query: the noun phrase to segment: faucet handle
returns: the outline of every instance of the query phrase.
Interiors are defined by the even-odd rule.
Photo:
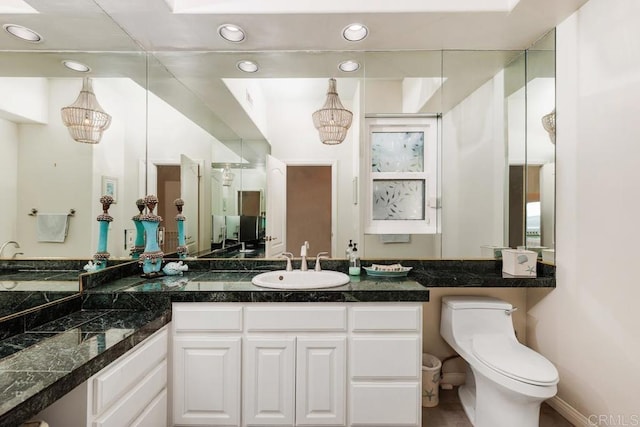
[[[317,271],[321,271],[320,259],[327,259],[328,252],[319,252],[316,257],[315,267],[314,270]]]
[[[287,262],[286,267],[286,271],[291,271],[293,270],[291,261],[293,258],[293,254],[289,252],[283,252],[282,255],[282,257],[286,258]]]

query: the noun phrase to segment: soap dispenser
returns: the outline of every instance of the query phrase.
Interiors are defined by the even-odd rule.
[[[353,249],[353,245],[352,240],[349,240],[349,243],[346,248],[345,252],[345,256],[347,260],[350,260],[351,254]]]
[[[359,255],[357,249],[357,245],[355,242],[349,258],[349,275],[359,276],[361,272],[361,264]]]

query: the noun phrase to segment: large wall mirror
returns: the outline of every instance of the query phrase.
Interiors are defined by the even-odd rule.
[[[526,246],[542,253],[548,261],[553,262],[555,249],[555,32],[552,31],[542,38],[508,67],[506,71],[506,98],[507,120],[506,125],[508,146],[508,200],[507,209],[508,245],[512,247]]]
[[[524,245],[553,247],[553,206],[542,199],[553,200],[553,173],[542,173],[543,165],[554,163],[553,145],[541,123],[542,110],[553,110],[554,94],[553,40],[551,33],[530,51],[284,52],[221,53],[217,52],[158,52],[153,55],[182,88],[189,102],[171,103],[187,119],[181,129],[172,121],[156,117],[150,107],[149,162],[180,164],[181,155],[188,157],[199,174],[198,197],[193,199],[193,250],[205,257],[239,257],[270,256],[269,245],[297,254],[304,240],[312,242],[311,253],[326,251],[340,258],[349,239],[360,243],[360,253],[367,258],[482,258],[490,255],[485,249]],[[435,117],[438,125],[437,174],[438,185],[429,201],[437,233],[390,236],[368,233],[364,225],[368,186],[363,176],[368,167],[365,147],[368,120],[382,118],[399,121],[418,117]],[[335,77],[341,102],[354,114],[354,122],[343,144],[332,146],[322,145],[311,120],[312,113],[323,105],[329,77]],[[156,150],[167,150],[167,146],[158,146],[152,132],[176,135],[172,153],[153,155]],[[247,60],[259,65],[257,73],[242,73],[236,64]],[[347,60],[359,63],[360,68],[350,73],[338,71],[338,65]],[[268,188],[282,176],[283,169],[288,172],[280,190]],[[149,179],[152,190],[156,179],[152,172]],[[512,192],[519,187],[519,198]]]
[[[551,33],[528,51],[342,52],[257,52],[249,53],[187,52],[65,53],[61,52],[3,53],[0,84],[15,95],[4,97],[2,124],[7,155],[2,168],[6,205],[0,229],[1,241],[18,240],[21,250],[1,255],[28,258],[90,258],[97,246],[96,216],[102,211],[98,201],[106,181],[116,183],[117,203],[113,205],[108,249],[114,258],[126,258],[136,199],[148,193],[159,195],[158,213],[164,217],[165,252],[171,253],[175,239],[175,197],[184,198],[189,251],[205,255],[224,246],[243,243],[250,247],[272,234],[270,224],[289,231],[280,245],[296,253],[311,223],[324,226],[328,238],[315,245],[312,252],[327,251],[339,258],[348,240],[358,241],[365,257],[438,258],[483,258],[482,246],[511,246],[525,244],[554,248],[553,185],[554,146],[540,119],[554,109],[554,37]],[[402,236],[397,240],[365,232],[363,212],[367,189],[361,173],[365,168],[367,118],[386,117],[392,120],[424,116],[438,119],[437,171],[438,186],[430,200],[436,213],[437,233]],[[73,102],[81,87],[82,77],[59,65],[66,58],[92,64],[93,84],[97,99],[114,118],[100,145],[74,143],[60,119],[60,108]],[[321,144],[310,115],[324,104],[329,77],[336,77],[340,100],[355,116],[346,140],[335,147]],[[40,213],[64,213],[74,209],[64,244],[38,242],[35,209]],[[277,192],[269,192],[268,160],[281,162],[293,173],[290,183],[303,185],[287,194],[284,210],[272,211]],[[324,197],[326,224],[298,207],[309,204],[309,200]],[[242,73],[236,64],[249,59],[260,66],[257,73]],[[338,64],[347,60],[359,62],[361,68],[349,73],[338,71]],[[518,181],[525,201],[516,206],[512,183]],[[308,185],[325,178],[326,190]]]
[[[145,190],[138,187],[139,165],[146,157],[147,121],[147,55],[139,52],[103,53],[37,52],[19,53],[1,52],[0,57],[0,85],[3,95],[0,108],[0,126],[3,153],[0,170],[2,184],[3,213],[0,222],[0,243],[14,239],[20,247],[6,247],[1,257],[32,258],[63,258],[88,259],[96,252],[98,238],[96,217],[103,211],[99,196],[111,191],[116,201],[108,211],[114,218],[109,237],[109,252],[116,258],[126,257],[127,253],[124,248],[124,229],[130,227],[127,220],[135,211],[130,204]],[[61,108],[73,104],[82,89],[84,75],[63,67],[64,60],[91,65],[90,77],[97,100],[105,111],[113,117],[99,144],[76,143],[61,120]],[[46,224],[50,214],[68,216],[65,224]],[[51,227],[63,227],[62,232]]]
[[[552,32],[527,51],[286,52],[128,52],[0,52],[0,86],[4,95],[0,103],[0,130],[3,147],[0,170],[1,196],[5,202],[0,223],[0,243],[15,239],[21,247],[7,246],[1,258],[90,259],[97,248],[99,199],[107,187],[116,195],[107,249],[116,260],[128,258],[136,199],[150,193],[159,195],[158,213],[163,217],[163,250],[170,254],[175,248],[175,197],[184,198],[189,253],[203,257],[264,256],[286,250],[298,254],[302,241],[311,241],[311,254],[328,250],[334,258],[342,257],[349,239],[358,242],[362,256],[370,258],[485,258],[483,247],[524,245],[554,248],[554,145],[540,120],[554,109],[554,36]],[[429,196],[428,207],[434,212],[435,234],[370,235],[364,225],[368,187],[363,172],[371,167],[365,154],[369,119],[402,120],[409,118],[431,118],[437,123],[437,144],[429,154],[436,157],[436,186]],[[114,117],[98,145],[75,143],[61,121],[59,109],[74,102],[82,86],[82,75],[61,66],[64,59],[90,64],[93,88],[102,108]],[[324,104],[329,78],[336,77],[338,95],[355,118],[344,143],[333,146],[322,145],[310,115]],[[38,214],[67,214],[72,210],[64,243],[43,242],[37,231]],[[243,73],[237,65],[249,59],[259,66],[256,73]],[[360,64],[355,71],[341,72],[337,65],[348,60]]]

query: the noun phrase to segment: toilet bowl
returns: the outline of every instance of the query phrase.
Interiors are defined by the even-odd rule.
[[[465,384],[459,388],[459,395],[466,414],[474,427],[538,427],[540,406],[543,401],[554,396],[557,392],[558,372],[552,363],[538,353],[519,343],[515,335],[511,314],[514,310],[511,304],[495,298],[474,296],[444,296],[442,302],[440,333],[445,340],[468,364],[466,380]]]

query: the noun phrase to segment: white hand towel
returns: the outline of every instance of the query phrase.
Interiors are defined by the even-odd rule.
[[[37,238],[39,242],[54,242],[63,243],[67,235],[69,214],[37,213]]]

